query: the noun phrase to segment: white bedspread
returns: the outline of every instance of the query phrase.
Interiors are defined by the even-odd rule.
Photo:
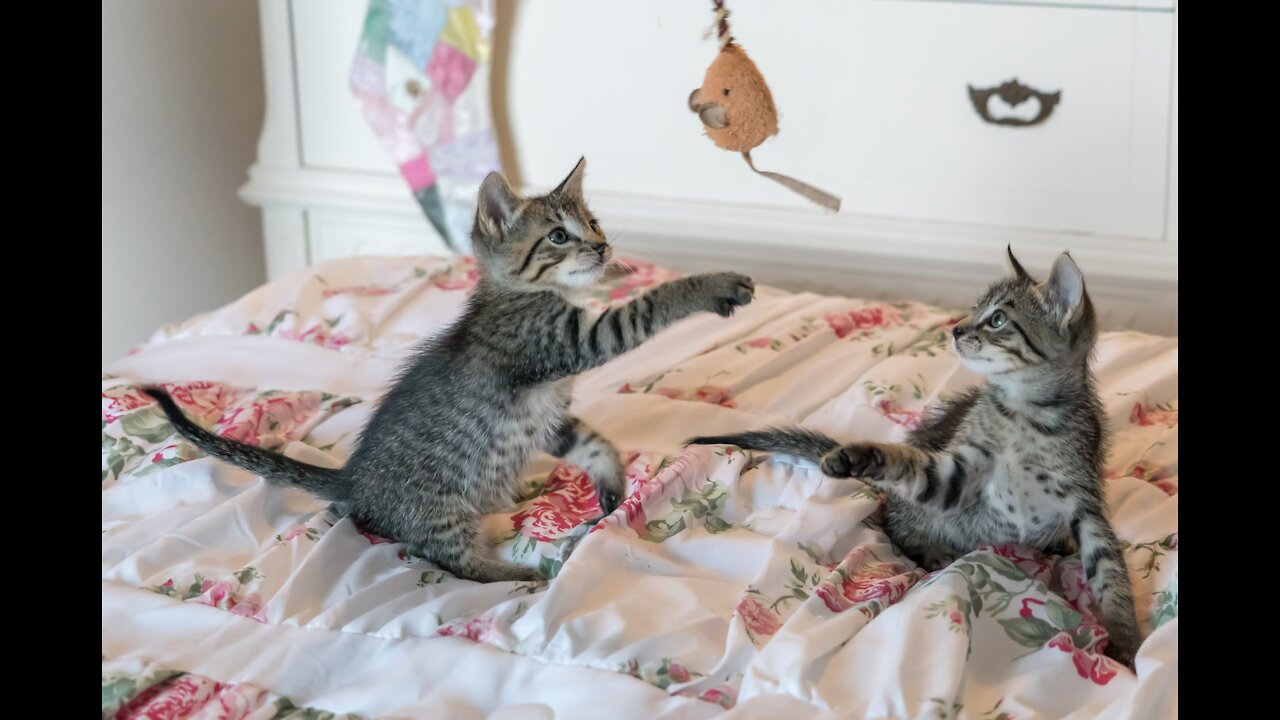
[[[455,318],[475,277],[468,260],[380,258],[336,261],[266,286],[222,309],[162,331],[103,375],[102,605],[105,708],[109,679],[161,668],[186,672],[205,693],[177,711],[140,711],[139,699],[122,717],[264,717],[263,698],[284,696],[297,705],[374,717],[803,717],[831,710],[834,717],[929,718],[1174,717],[1177,697],[1177,340],[1134,333],[1104,333],[1095,361],[1114,439],[1106,489],[1117,531],[1124,539],[1146,639],[1134,673],[1107,660],[1078,557],[1047,556],[1017,545],[983,549],[928,577],[895,550],[875,522],[879,499],[860,482],[826,479],[809,463],[715,447],[681,449],[683,438],[795,421],[845,439],[897,440],[937,396],[978,381],[957,364],[947,343],[949,312],[917,304],[897,305],[760,288],[756,301],[729,320],[702,314],[665,331],[640,349],[578,379],[571,410],[615,441],[630,462],[628,501],[595,527],[596,497],[580,471],[543,457],[528,473],[534,498],[513,514],[489,517],[506,555],[557,575],[549,585],[479,584],[456,578],[327,512],[323,503],[207,457],[180,441],[137,384],[168,382],[185,410],[219,432],[318,464],[341,465],[382,391],[413,344]],[[638,270],[584,300],[593,305],[622,301],[670,275],[641,263]]]

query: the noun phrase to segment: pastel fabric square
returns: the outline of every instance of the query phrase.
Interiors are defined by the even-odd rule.
[[[493,0],[370,0],[348,83],[360,103],[364,117],[405,180],[427,219],[450,247],[459,252],[469,251],[469,225],[475,211],[475,199],[481,179],[489,172],[500,169],[488,95],[488,77],[494,19]]]
[[[449,9],[448,20],[440,39],[474,60],[481,61],[488,61],[488,43],[482,41],[481,34],[474,15],[470,7],[463,5]]]
[[[476,69],[476,61],[452,46],[442,42],[437,44],[427,67],[427,74],[448,100],[452,101],[462,94]]]
[[[435,183],[435,176],[428,161],[426,153],[400,166],[400,171],[414,191],[431,186]]]
[[[437,43],[439,36],[447,21],[448,11],[443,3],[429,0],[419,1],[391,0],[388,22],[391,44],[401,50],[419,68],[425,67]]]

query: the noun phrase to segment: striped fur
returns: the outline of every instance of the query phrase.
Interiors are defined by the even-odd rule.
[[[541,579],[539,571],[494,559],[477,523],[481,515],[510,507],[520,492],[520,474],[533,454],[541,450],[583,467],[591,476],[606,514],[621,503],[625,480],[615,447],[584,423],[567,414],[573,376],[632,349],[671,323],[703,310],[727,316],[753,298],[752,280],[730,272],[678,278],[596,318],[567,301],[563,291],[598,281],[612,253],[603,232],[581,198],[582,161],[564,182],[546,197],[520,198],[499,174],[491,174],[482,185],[472,238],[481,277],[459,321],[421,345],[377,407],[347,465],[337,471],[316,467],[214,436],[186,419],[162,391],[152,391],[181,434],[210,455],[253,471],[278,484],[295,486],[336,503],[370,531],[405,542],[457,575],[481,581]]]
[[[857,477],[887,493],[886,528],[895,543],[924,567],[933,571],[982,544],[1017,542],[1057,551],[1079,548],[1101,620],[1110,635],[1109,656],[1130,664],[1141,640],[1122,546],[1106,517],[1101,477],[1106,454],[1105,417],[1089,364],[1097,333],[1095,315],[1079,270],[1066,252],[1058,258],[1047,281],[1035,283],[1009,251],[1010,277],[995,282],[953,332],[954,347],[963,364],[986,377],[987,383],[943,402],[903,444],[863,442],[844,444],[819,433],[791,427],[690,440],[698,444],[733,444],[748,449],[784,452],[819,462],[824,473],[833,477]]]

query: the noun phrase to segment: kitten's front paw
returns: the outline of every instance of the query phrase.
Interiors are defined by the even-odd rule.
[[[710,274],[703,276],[709,294],[710,310],[723,317],[730,317],[737,307],[748,304],[753,300],[755,286],[752,279],[742,274],[730,272]]]
[[[824,474],[834,478],[861,477],[879,478],[882,474],[885,460],[883,452],[873,445],[857,444],[850,444],[835,449],[829,452],[822,458],[821,469]]]

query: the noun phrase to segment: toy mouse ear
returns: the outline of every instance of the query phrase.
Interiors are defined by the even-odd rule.
[[[700,88],[696,88],[690,93],[688,100],[688,105],[690,110],[695,113],[698,113],[701,105],[700,92]]]

